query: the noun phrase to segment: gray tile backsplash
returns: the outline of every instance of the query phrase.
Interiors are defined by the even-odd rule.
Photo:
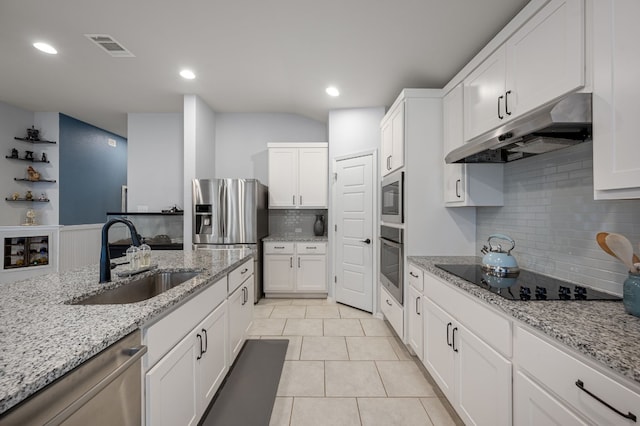
[[[292,209],[269,209],[269,219],[270,235],[287,236],[314,236],[314,224],[316,220],[316,215],[323,215],[325,224],[325,230],[324,235],[327,236],[327,229],[328,211],[325,209],[312,210]]]
[[[510,235],[517,242],[513,253],[522,268],[598,288],[621,295],[623,282],[627,275],[625,267],[618,261],[601,250],[595,239],[596,234],[601,231],[621,233],[631,240],[635,250],[639,253],[640,229],[640,200],[598,201],[593,200],[592,143],[588,142],[566,149],[505,164],[505,202],[503,207],[477,207],[477,222],[476,235],[478,252],[486,242],[489,235],[498,232]]]

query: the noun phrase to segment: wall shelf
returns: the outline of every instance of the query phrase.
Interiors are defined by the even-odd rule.
[[[5,197],[5,200],[9,202],[48,202],[51,200],[47,199],[41,200],[36,198],[32,199],[20,198],[16,199]]]
[[[56,181],[57,180],[43,179],[33,180],[22,178],[14,178],[14,181],[28,182],[35,183],[40,182],[51,183],[55,183]]]
[[[35,159],[30,159],[15,157],[9,156],[5,156],[5,158],[10,159],[24,161],[35,163],[50,163],[50,161],[43,161]]]
[[[33,140],[25,138],[15,137],[13,138],[16,140],[36,144],[54,144],[58,143],[56,141],[40,140]]]

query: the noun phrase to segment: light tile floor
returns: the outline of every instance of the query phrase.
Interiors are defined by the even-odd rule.
[[[249,331],[249,338],[280,338],[290,340],[270,423],[274,426],[354,425],[359,426],[419,426],[463,425],[462,421],[445,407],[447,403],[418,359],[412,357],[385,321],[376,318],[368,313],[322,299],[262,299],[254,309],[254,321]]]

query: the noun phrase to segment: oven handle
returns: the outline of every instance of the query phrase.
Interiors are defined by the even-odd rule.
[[[403,244],[394,242],[394,241],[387,239],[383,237],[379,237],[379,239],[383,244],[391,246],[397,248],[402,248],[403,246]]]

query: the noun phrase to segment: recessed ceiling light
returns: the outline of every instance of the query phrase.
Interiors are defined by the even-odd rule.
[[[339,91],[336,87],[331,86],[326,88],[326,93],[330,96],[335,97],[339,96],[340,92]]]
[[[37,42],[33,44],[35,48],[45,53],[50,54],[57,54],[57,50],[52,46],[46,43],[41,42]]]
[[[180,71],[180,76],[181,76],[186,79],[195,79],[196,76],[195,75],[191,70],[185,69]]]

